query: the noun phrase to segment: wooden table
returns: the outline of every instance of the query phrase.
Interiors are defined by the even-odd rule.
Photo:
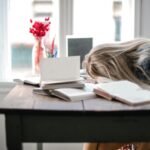
[[[7,144],[8,150],[22,150],[22,143],[25,142],[133,142],[150,141],[150,104],[143,105],[134,107],[123,104],[119,102],[110,101],[98,98],[91,100],[84,100],[76,102],[66,102],[54,97],[50,97],[33,94],[32,92],[33,86],[18,85],[7,95],[6,99],[0,100],[0,113],[5,114],[6,120],[6,128]]]

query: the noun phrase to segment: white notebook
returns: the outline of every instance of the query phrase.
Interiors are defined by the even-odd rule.
[[[87,83],[86,83],[84,88],[83,89],[79,88],[66,88],[56,89],[51,91],[51,94],[62,99],[66,101],[77,101],[84,100],[93,99],[97,98],[96,94],[93,91],[93,84]]]
[[[98,95],[110,100],[116,99],[117,100],[130,105],[137,105],[146,103],[150,103],[150,91],[144,89],[138,85],[132,82],[125,80],[121,80],[123,81],[117,81],[106,83],[101,83],[97,84],[94,90],[94,92]]]
[[[79,81],[81,79],[80,76],[80,57],[78,56],[73,56],[71,57],[50,58],[45,58],[41,60],[40,64],[40,68],[41,84],[43,81],[44,85],[46,83],[50,84],[51,83],[59,83],[68,82]]]

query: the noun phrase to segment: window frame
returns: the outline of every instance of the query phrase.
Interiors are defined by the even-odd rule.
[[[73,0],[59,0],[59,56],[65,56],[67,55],[66,50],[66,35],[71,35],[73,32]]]

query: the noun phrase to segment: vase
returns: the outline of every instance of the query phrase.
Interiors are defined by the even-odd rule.
[[[43,38],[38,39],[40,38],[36,39],[35,38],[35,42],[33,46],[32,53],[32,73],[35,75],[40,73],[40,63],[41,59],[45,57],[46,56],[45,53],[45,47],[43,43]]]

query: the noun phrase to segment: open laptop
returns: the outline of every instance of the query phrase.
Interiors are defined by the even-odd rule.
[[[80,76],[80,57],[78,56],[73,56],[71,57],[50,58],[46,58],[41,60],[40,66],[40,70],[41,82],[46,83],[59,83],[66,82],[77,81],[81,79]]]
[[[71,35],[67,35],[66,38],[66,46],[67,56],[80,56],[80,69],[82,69],[82,63],[86,54],[88,54],[91,49],[92,49],[93,45],[93,38],[91,37],[82,37]]]

